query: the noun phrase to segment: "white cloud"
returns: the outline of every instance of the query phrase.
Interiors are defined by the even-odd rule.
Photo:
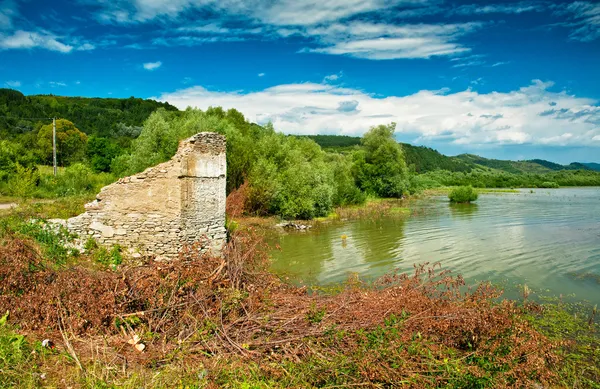
[[[79,46],[78,46],[76,50],[81,51],[90,51],[95,49],[96,48],[95,45],[94,45],[90,43],[85,43]]]
[[[453,93],[423,90],[411,95],[379,98],[359,90],[314,83],[280,85],[256,92],[248,93],[211,91],[199,86],[161,95],[158,99],[172,104],[182,109],[191,106],[205,109],[211,106],[221,106],[226,109],[237,108],[251,120],[260,123],[272,121],[277,129],[289,133],[303,134],[330,133],[361,135],[371,126],[394,121],[398,123],[397,131],[408,134],[417,134],[416,142],[445,141],[457,144],[479,145],[484,144],[496,145],[529,143],[543,145],[600,145],[600,107],[596,101],[551,91],[552,83],[535,80],[531,85],[509,92],[479,93],[470,89]]]
[[[158,62],[152,62],[144,63],[143,65],[144,69],[151,71],[157,69],[162,66],[162,62],[160,61],[156,61]]]
[[[265,75],[265,73],[258,73],[258,77],[264,77]]]
[[[491,65],[491,67],[495,67],[505,65],[510,63],[510,61],[501,61],[497,62]]]
[[[577,1],[570,4],[563,9],[559,9],[558,14],[570,14],[573,21],[563,24],[574,29],[570,35],[571,39],[587,42],[600,38],[600,4],[580,1]]]
[[[470,49],[455,42],[458,38],[479,28],[482,23],[471,23],[436,25],[432,24],[396,25],[361,22],[353,22],[349,23],[336,23],[326,26],[311,27],[300,33],[313,38],[320,42],[323,47],[305,49],[305,51],[332,54],[349,55],[355,57],[379,60],[386,59],[409,58],[429,58],[433,56],[450,56],[470,51]]]
[[[343,76],[342,72],[339,72],[341,73],[328,75],[324,77],[323,81],[327,83],[328,82],[333,82],[338,80]]]
[[[79,0],[99,4],[104,7],[100,17],[103,22],[126,23],[139,23],[153,20],[170,21],[176,20],[184,25],[152,41],[154,45],[171,46],[192,46],[215,42],[254,39],[259,34],[266,39],[295,36],[304,37],[309,44],[303,51],[371,59],[428,58],[435,56],[449,56],[467,52],[471,49],[457,42],[460,37],[477,29],[482,23],[434,24],[393,24],[383,21],[392,17],[405,14],[414,16],[421,15],[428,9],[439,11],[438,0],[287,0],[273,1],[251,0],[244,1],[236,0],[118,0],[114,1],[98,0]],[[189,11],[206,11],[207,15],[216,14],[219,18],[207,16],[201,23],[185,21]],[[375,12],[379,15],[378,22],[357,21],[356,19]],[[239,27],[242,19],[245,27]]]
[[[42,30],[39,32],[31,32],[19,30],[10,35],[6,35],[0,34],[0,49],[24,49],[43,48],[48,50],[61,52],[64,53],[72,52],[73,46],[65,44],[59,41],[57,37],[50,33]]]
[[[329,22],[376,10],[382,10],[401,5],[409,7],[427,4],[428,0],[331,0],[327,1],[315,0],[286,0],[274,1],[252,0],[243,1],[237,0],[118,0],[111,1],[100,0],[79,0],[88,3],[93,3],[104,8],[99,15],[99,19],[104,22],[129,23],[145,22],[158,18],[168,18],[173,19],[190,10],[210,9],[236,16],[247,16],[267,24],[276,25],[309,25]]]
[[[276,25],[312,25],[335,21],[359,14],[377,10],[381,11],[399,5],[404,5],[408,6],[424,4],[428,2],[424,0],[332,0],[325,1],[319,0],[283,0],[276,2],[263,2],[266,6],[260,7],[256,9],[255,16],[259,18],[264,22]]]
[[[62,82],[56,82],[52,81],[48,83],[51,87],[66,87],[67,85],[66,83]]]
[[[17,8],[15,1],[11,0],[5,0],[0,2],[0,30],[7,29],[11,28],[13,24],[13,18],[18,15]]]
[[[546,8],[542,3],[525,1],[511,4],[499,4],[477,5],[473,4],[460,6],[453,10],[454,13],[466,15],[477,14],[492,14],[496,13],[507,14],[521,14],[521,13],[537,11],[538,12],[542,11]]]
[[[474,60],[472,61],[462,62],[454,64],[452,67],[455,68],[470,67],[483,65],[486,63],[483,61],[478,60]]]
[[[20,81],[16,81],[17,80],[13,81],[9,81],[5,82],[5,85],[10,88],[17,88],[21,86],[22,85]]]

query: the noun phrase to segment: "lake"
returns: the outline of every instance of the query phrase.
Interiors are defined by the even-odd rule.
[[[411,271],[414,263],[439,262],[454,274],[462,274],[469,285],[487,279],[505,286],[508,296],[516,296],[519,286],[525,284],[537,294],[589,301],[594,304],[600,304],[600,187],[588,188],[533,189],[533,193],[528,189],[513,193],[482,194],[474,205],[452,205],[444,195],[412,201],[410,206],[413,215],[406,217],[395,215],[375,218],[321,223],[308,232],[285,232],[277,238],[281,249],[272,253],[274,271],[289,277],[295,283],[326,285],[346,280],[350,273],[357,273],[362,278],[371,279],[395,270]]]

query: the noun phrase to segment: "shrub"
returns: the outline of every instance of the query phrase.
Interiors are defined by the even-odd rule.
[[[56,177],[50,174],[46,175],[41,175],[36,196],[43,197],[61,197],[97,193],[101,187],[107,185],[113,181],[113,176],[107,173],[94,173],[91,168],[86,165],[80,163],[76,163],[60,171]]]
[[[8,181],[7,186],[8,192],[13,196],[21,198],[31,197],[36,188],[37,181],[39,180],[38,172],[33,168],[28,168],[21,166],[17,161],[16,166],[16,172]]]
[[[540,184],[540,188],[559,188],[559,184],[557,184],[556,182],[548,181],[547,181]]]
[[[477,192],[473,190],[472,186],[462,186],[452,190],[448,196],[451,202],[458,203],[469,203],[473,201],[477,200],[478,196]]]

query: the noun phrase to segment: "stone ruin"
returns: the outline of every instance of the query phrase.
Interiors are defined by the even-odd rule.
[[[226,241],[225,218],[226,184],[226,148],[225,137],[216,133],[203,132],[181,142],[177,152],[171,160],[147,169],[141,173],[121,179],[117,182],[104,187],[93,202],[86,204],[86,212],[67,221],[67,228],[82,238],[91,237],[101,244],[106,245],[118,244],[145,255],[154,255],[158,257],[175,258],[184,246],[200,242],[202,250],[209,250],[219,255]]]

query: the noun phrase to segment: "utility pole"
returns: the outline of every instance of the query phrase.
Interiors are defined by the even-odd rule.
[[[54,176],[58,175],[57,174],[57,166],[56,147],[56,118],[53,118],[53,168]]]

